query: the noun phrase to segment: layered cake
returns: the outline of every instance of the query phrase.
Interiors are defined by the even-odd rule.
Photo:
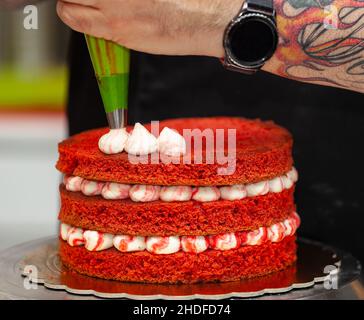
[[[217,118],[192,118],[161,121],[157,133],[148,125],[138,125],[116,132],[108,132],[107,128],[88,131],[74,136],[60,143],[57,167],[64,175],[64,180],[60,187],[61,207],[59,215],[60,225],[60,258],[67,268],[89,276],[122,281],[153,283],[190,283],[220,281],[230,281],[266,275],[292,266],[296,259],[296,231],[300,222],[294,203],[294,190],[297,177],[292,158],[292,138],[288,131],[270,122],[238,118],[221,117]],[[202,132],[202,143],[199,147],[195,141],[185,143],[185,129]],[[163,154],[169,161],[152,161],[155,154]],[[206,129],[213,134],[216,143],[207,143]],[[218,132],[222,133],[223,145],[217,146]],[[219,159],[231,151],[231,157],[223,163]],[[228,132],[233,132],[235,141],[230,144]],[[130,156],[140,156],[138,163]],[[193,161],[200,152],[199,161]],[[227,171],[228,164],[234,169]]]

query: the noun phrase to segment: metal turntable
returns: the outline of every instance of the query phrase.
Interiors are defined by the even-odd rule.
[[[65,268],[60,261],[58,255],[58,237],[49,237],[36,240],[13,247],[0,253],[0,299],[63,299],[70,300],[112,298],[123,298],[147,300],[158,299],[174,300],[179,299],[237,299],[241,298],[270,299],[364,299],[364,280],[362,276],[360,263],[350,254],[322,244],[303,239],[298,240],[298,260],[296,265],[283,271],[266,276],[243,281],[220,283],[209,283],[189,285],[162,285],[127,283],[98,279],[80,275]]]

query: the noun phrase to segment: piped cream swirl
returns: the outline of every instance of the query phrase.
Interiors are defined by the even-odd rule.
[[[290,189],[297,182],[298,176],[296,169],[293,167],[289,172],[282,176],[273,178],[273,179],[251,184],[214,187],[169,186],[139,185],[130,185],[111,182],[106,183],[87,180],[74,176],[68,176],[64,178],[64,182],[65,188],[69,191],[80,191],[86,196],[100,195],[104,198],[110,200],[117,200],[130,198],[133,202],[147,202],[159,200],[166,202],[188,201],[192,199],[199,202],[207,202],[216,201],[221,199],[230,201],[241,200],[247,197],[263,196],[268,193],[279,193],[286,189]]]
[[[60,238],[65,241],[71,246],[80,246],[84,245],[87,250],[92,251],[99,251],[108,249],[114,246],[118,250],[122,252],[134,252],[147,250],[149,252],[155,254],[172,254],[180,251],[192,253],[200,253],[209,249],[223,251],[236,249],[242,246],[254,246],[261,245],[267,242],[280,242],[286,237],[294,235],[300,224],[300,219],[297,213],[293,212],[287,219],[267,227],[261,227],[255,230],[204,236],[143,236],[117,235],[73,227],[65,223],[61,223],[60,228]]]

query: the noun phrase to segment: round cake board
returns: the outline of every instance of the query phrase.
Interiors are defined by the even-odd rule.
[[[87,299],[110,298],[124,298],[145,300],[158,299],[174,300],[183,299],[213,299],[246,298],[275,299],[346,298],[364,298],[364,288],[362,279],[360,279],[361,267],[359,262],[349,254],[316,242],[302,239],[298,240],[298,259],[295,265],[284,270],[266,276],[240,281],[220,283],[206,283],[187,285],[174,285],[130,283],[98,279],[82,275],[68,269],[62,265],[58,255],[58,237],[50,237],[36,240],[13,247],[0,253],[0,299]]]

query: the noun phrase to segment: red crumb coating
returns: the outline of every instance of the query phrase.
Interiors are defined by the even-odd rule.
[[[61,197],[61,206],[59,218],[62,222],[85,229],[95,230],[108,233],[117,234],[140,235],[207,235],[257,229],[262,226],[269,226],[286,218],[295,210],[295,206],[293,196],[294,188],[277,193],[269,193],[263,196],[250,197],[235,201],[221,200],[203,203],[194,201],[180,202],[165,202],[159,201],[140,203],[129,200],[106,200],[99,196],[88,197],[79,192],[69,192],[62,185],[60,189]]]
[[[129,162],[127,153],[112,155],[103,154],[98,148],[98,141],[102,134],[108,132],[106,128],[88,131],[74,136],[64,141],[59,144],[59,159],[57,165],[58,170],[66,174],[79,176],[87,179],[103,181],[111,181],[132,184],[177,185],[228,185],[260,181],[282,175],[290,170],[293,163],[291,154],[292,144],[292,138],[287,130],[276,125],[272,122],[263,122],[259,120],[249,120],[241,118],[220,117],[216,118],[191,118],[168,120],[160,122],[160,131],[166,126],[176,129],[182,134],[184,129],[199,129],[203,130],[207,128],[214,129],[237,129],[236,162],[236,171],[230,175],[217,175],[217,169],[223,166],[219,164],[205,164],[205,154],[203,154],[203,164],[165,164],[161,163],[155,164],[133,164]],[[227,133],[224,145],[227,149]]]
[[[122,253],[113,248],[98,252],[91,252],[82,247],[71,247],[65,242],[61,240],[59,253],[62,261],[69,268],[86,275],[106,279],[133,282],[162,283],[190,283],[220,281],[232,281],[264,275],[281,270],[293,264],[296,260],[296,249],[295,236],[291,236],[278,243],[267,243],[257,246],[248,246],[226,251],[210,250],[197,254],[180,252],[167,255],[157,255],[146,252]]]

